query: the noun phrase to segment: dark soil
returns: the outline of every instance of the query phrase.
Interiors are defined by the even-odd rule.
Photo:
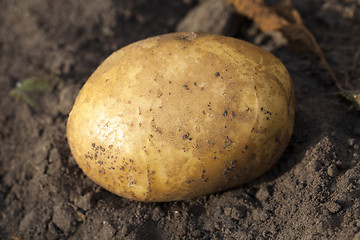
[[[286,151],[277,164],[263,176],[239,188],[191,200],[167,203],[144,203],[132,201],[113,195],[90,181],[77,166],[67,144],[65,128],[68,114],[76,96],[82,85],[99,64],[113,51],[137,40],[156,35],[175,31],[177,24],[198,2],[189,0],[135,0],[131,1],[99,0],[84,1],[0,0],[0,239],[349,239],[360,240],[360,113],[341,103],[335,95],[337,90],[331,82],[329,75],[321,68],[316,60],[310,60],[287,45],[270,48],[274,54],[281,59],[288,69],[293,79],[296,95],[296,115],[294,135]],[[355,56],[360,47],[360,2],[355,0],[296,0],[295,5],[303,17],[305,23],[317,38],[337,76],[343,85],[348,81],[347,89],[360,89],[360,62],[356,67]],[[25,79],[45,73],[59,76],[63,81],[50,91],[43,91],[29,96],[39,104],[39,111],[35,111],[24,101],[9,96],[9,92]],[[276,46],[276,40],[270,35],[263,37],[250,20],[238,17],[238,29],[231,31],[234,36],[265,46]]]

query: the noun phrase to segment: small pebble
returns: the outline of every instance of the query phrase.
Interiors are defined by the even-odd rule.
[[[332,212],[333,214],[338,212],[342,209],[341,205],[340,205],[334,201],[329,202],[325,203],[325,206],[331,214]]]
[[[61,157],[57,148],[54,148],[50,150],[48,162],[49,160],[50,163],[55,162],[61,161]]]
[[[335,164],[336,166],[336,167],[341,169],[342,167],[343,169],[344,165],[342,161],[338,160],[338,162],[337,160]]]
[[[78,92],[78,88],[77,87],[73,85],[69,85],[62,88],[59,93],[59,101],[57,106],[60,113],[66,115],[70,112],[73,106],[75,98]]]
[[[309,161],[310,168],[316,171],[319,171],[321,168],[321,163],[318,161],[314,160],[310,162]]]
[[[153,209],[152,215],[152,219],[157,222],[158,221],[164,216],[164,212],[158,207],[157,207]]]
[[[74,203],[77,205],[77,206],[85,211],[89,210],[90,208],[91,210],[92,205],[91,203],[92,193],[88,193],[83,196],[81,196],[81,198]]]
[[[348,183],[347,187],[346,187],[348,191],[351,191],[356,189],[356,185],[354,183],[350,182],[351,183]]]
[[[241,206],[237,208],[233,208],[231,212],[231,217],[236,220],[238,220],[242,218],[246,218],[247,208],[243,206]]]
[[[197,238],[201,236],[201,232],[199,230],[195,230],[192,232],[192,236],[196,238]]]
[[[94,237],[94,239],[114,239],[114,236],[116,231],[109,222],[103,220],[102,225],[97,233]]]
[[[80,211],[78,210],[74,212],[74,215],[77,221],[80,222],[85,222],[85,215]]]
[[[54,211],[53,215],[52,222],[67,235],[68,234],[71,232],[71,226],[75,219],[73,213],[69,208],[64,206],[61,204],[54,207]]]
[[[227,217],[228,216],[231,214],[231,210],[233,210],[229,207],[225,207],[227,208],[224,208],[224,213]]]
[[[214,224],[214,228],[220,230],[221,228],[220,224],[217,222]]]
[[[327,174],[331,177],[336,177],[338,174],[338,170],[336,166],[332,164],[328,167],[327,172]]]
[[[347,142],[350,147],[354,146],[355,140],[356,139],[350,138],[347,140]]]
[[[202,2],[191,10],[188,13],[179,23],[176,28],[176,31],[181,32],[187,31],[192,32],[204,32],[222,35],[228,35],[230,36],[234,34],[234,29],[238,29],[239,20],[231,7],[222,0],[209,0]]]
[[[266,200],[269,196],[270,195],[268,190],[267,190],[266,186],[261,186],[259,190],[256,194],[256,198],[260,200],[261,201],[262,201]]]

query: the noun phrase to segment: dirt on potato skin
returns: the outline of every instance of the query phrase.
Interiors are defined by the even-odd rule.
[[[129,43],[148,37],[174,31],[178,22],[198,2],[154,0],[119,1],[109,0],[80,1],[2,0],[0,4],[0,207],[0,239],[108,239],[360,239],[360,113],[345,106],[334,95],[337,91],[326,72],[315,61],[311,61],[287,46],[272,50],[274,54],[281,59],[291,74],[296,94],[296,110],[294,134],[288,148],[275,167],[259,178],[239,188],[191,200],[166,203],[141,203],[115,196],[91,182],[77,166],[70,152],[66,138],[66,120],[75,98],[82,85],[99,64],[113,51]],[[341,82],[345,83],[347,73],[352,88],[360,89],[360,67],[353,68],[355,55],[360,45],[360,2],[353,0],[305,1],[293,1],[304,19],[305,24],[314,33]],[[40,110],[36,113],[25,102],[10,97],[9,93],[20,81],[44,72],[60,76],[63,80],[53,90],[30,95],[40,104]],[[246,20],[235,36],[256,43],[261,32],[250,34],[251,22]]]

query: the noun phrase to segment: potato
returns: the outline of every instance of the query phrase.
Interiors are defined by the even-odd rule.
[[[185,33],[174,33],[154,37],[131,44],[113,53],[94,72],[80,91],[69,117],[67,127],[67,135],[72,154],[84,173],[95,182],[111,192],[124,197],[141,201],[170,201],[187,199],[236,187],[257,177],[273,166],[286,147],[292,134],[294,114],[294,97],[292,85],[288,72],[278,59],[265,50],[243,41],[228,37],[207,34]]]

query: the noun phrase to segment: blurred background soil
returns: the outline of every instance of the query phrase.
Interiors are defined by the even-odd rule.
[[[333,86],[328,73],[322,69],[317,61],[308,59],[290,47],[285,38],[278,32],[262,33],[252,21],[234,13],[232,9],[219,0],[135,0],[131,1],[101,0],[81,1],[69,0],[0,0],[0,239],[235,239],[360,239],[360,113],[344,104],[335,96],[338,90]],[[175,31],[204,31],[236,37],[252,42],[265,48],[281,59],[291,74],[296,94],[296,115],[294,135],[286,151],[277,164],[263,176],[239,188],[191,200],[166,203],[141,203],[115,196],[91,182],[76,165],[67,144],[65,127],[68,115],[78,91],[98,65],[112,52],[132,42],[152,36]],[[348,89],[360,89],[360,64],[356,54],[360,47],[360,0],[297,0],[293,3],[302,16],[305,24],[314,34],[341,83]],[[33,92],[28,95],[39,106],[37,112],[24,99],[10,97],[10,91],[30,77],[56,75],[62,80],[49,90]]]

